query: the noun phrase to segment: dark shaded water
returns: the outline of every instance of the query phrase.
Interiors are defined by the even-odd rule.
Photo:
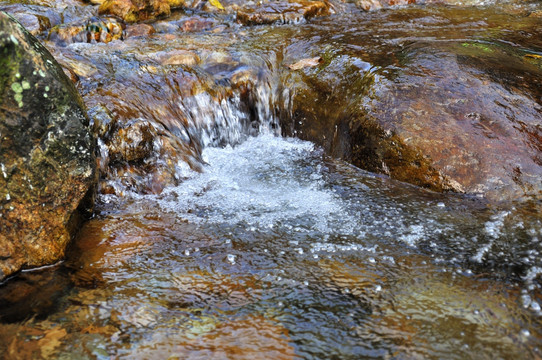
[[[60,61],[71,65],[80,78],[80,91],[103,130],[101,142],[104,182],[95,217],[84,225],[63,263],[55,267],[21,274],[0,287],[0,353],[7,358],[297,358],[540,358],[542,336],[540,279],[542,226],[539,201],[495,206],[476,196],[434,193],[361,170],[325,154],[346,158],[349,150],[344,138],[331,136],[346,114],[351,114],[373,94],[401,83],[395,95],[416,91],[427,100],[447,86],[477,107],[503,99],[506,106],[491,105],[492,112],[510,111],[511,119],[531,130],[539,122],[542,43],[540,20],[503,12],[496,8],[414,7],[322,19],[299,25],[228,28],[219,33],[171,34],[166,32],[104,44],[74,44],[62,47],[47,43]],[[316,115],[312,122],[296,119],[294,101],[310,87]],[[283,65],[320,55],[323,65],[294,73]],[[412,106],[414,98],[394,97],[393,106]],[[462,111],[468,105],[434,105],[450,112]],[[435,92],[413,86],[421,81],[435,84]],[[323,146],[287,137],[280,133],[314,140]],[[514,7],[523,12],[533,4]]]

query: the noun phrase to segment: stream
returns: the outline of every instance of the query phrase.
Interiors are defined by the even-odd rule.
[[[481,106],[528,126],[539,126],[542,100],[542,19],[521,14],[542,10],[540,2],[479,2],[457,5],[415,5],[370,12],[358,11],[284,24],[241,27],[228,16],[186,11],[152,23],[155,33],[102,43],[59,40],[48,30],[37,35],[61,64],[71,68],[99,139],[102,178],[94,216],[83,225],[61,264],[24,272],[0,285],[0,357],[8,359],[54,358],[67,359],[542,359],[542,221],[540,200],[493,202],[473,193],[436,192],[356,167],[349,135],[341,131],[342,118],[369,106],[377,94],[393,88],[395,97],[381,106],[413,106],[420,97],[435,109],[429,122],[442,132],[438,88],[464,96],[445,108],[471,107],[474,114]],[[79,3],[65,9],[65,22],[87,22],[91,5]],[[317,57],[319,63],[295,70],[285,65]],[[179,31],[190,20],[205,25],[193,31]],[[430,85],[423,92],[413,86],[421,82]],[[0,2],[6,12],[15,5]],[[306,116],[299,116],[301,102]]]

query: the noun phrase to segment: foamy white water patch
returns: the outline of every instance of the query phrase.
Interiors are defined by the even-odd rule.
[[[261,135],[249,139],[236,147],[214,148],[206,148],[202,154],[207,165],[202,173],[196,173],[177,187],[169,189],[160,198],[159,202],[162,207],[174,211],[182,218],[194,223],[244,225],[252,231],[284,228],[296,232],[312,232],[342,234],[353,234],[356,228],[356,220],[347,212],[347,205],[337,194],[327,188],[322,176],[321,159],[313,144],[305,141],[275,137],[271,135]]]

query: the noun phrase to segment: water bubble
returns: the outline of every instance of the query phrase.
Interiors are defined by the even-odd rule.
[[[532,301],[530,305],[531,309],[536,312],[538,312],[542,309],[541,308],[537,301]]]
[[[313,257],[314,259],[318,259],[320,257],[316,254],[314,254]]]
[[[367,260],[371,263],[375,263],[377,261],[372,257],[371,257]]]
[[[185,256],[189,256],[190,254],[190,252],[187,248],[184,252]]]
[[[227,257],[228,262],[232,263],[230,264],[235,264],[235,262],[236,256],[231,254],[228,254]]]
[[[531,304],[531,297],[527,294],[523,294],[521,297],[522,304],[525,309],[527,309]]]
[[[439,202],[438,204],[437,202],[437,207],[445,207],[445,204],[443,202]]]
[[[382,289],[381,285],[376,285],[375,290],[376,292],[380,292]]]
[[[303,283],[306,287],[307,286],[309,285],[309,282],[305,280]]]
[[[526,329],[522,329],[520,333],[521,335],[525,337],[529,337],[530,335],[530,331]]]

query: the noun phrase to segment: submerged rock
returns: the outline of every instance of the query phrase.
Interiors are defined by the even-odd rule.
[[[119,23],[114,19],[108,19],[92,18],[84,24],[80,25],[68,24],[70,25],[60,25],[53,28],[49,33],[48,40],[64,45],[67,44],[80,42],[87,43],[96,43],[98,42],[107,43],[114,40],[122,39],[124,24]]]
[[[82,101],[72,83],[47,50],[10,16],[0,11],[0,42],[2,50],[0,57],[0,235],[0,280],[21,269],[49,264],[57,261],[63,257],[65,248],[70,240],[81,211],[91,204],[92,189],[96,182],[95,143],[87,128],[88,122]]]
[[[240,8],[237,13],[237,21],[244,25],[256,25],[278,23],[297,23],[316,16],[330,15],[330,8],[326,1],[312,1],[298,0],[296,1],[274,1],[256,5],[247,5]]]
[[[98,10],[100,14],[104,14],[116,16],[128,23],[130,23],[153,20],[157,18],[170,16],[171,12],[171,8],[175,8],[184,5],[185,1],[183,0],[105,0],[100,6]]]
[[[7,12],[19,21],[32,35],[36,36],[41,33],[60,23],[61,22],[61,18],[60,14],[56,13],[51,9],[35,7],[31,8],[22,4],[10,4],[6,5],[0,6],[0,10]]]
[[[444,44],[420,39],[410,40],[411,26],[382,34],[383,40],[375,38],[367,21],[351,25],[358,33],[334,48],[324,40],[313,40],[302,48],[292,44],[285,53],[283,64],[294,64],[303,59],[319,56],[324,60],[315,66],[291,70],[284,67],[283,82],[292,95],[281,117],[283,133],[321,144],[332,156],[342,158],[361,168],[436,191],[453,191],[473,194],[496,202],[514,200],[540,199],[542,195],[542,162],[540,154],[542,147],[540,68],[539,55],[533,50],[518,50],[514,47],[490,40],[483,42],[458,40]],[[518,27],[534,38],[539,34],[529,17],[521,22],[514,19]],[[390,51],[387,44],[395,40],[402,45]],[[449,14],[454,21],[459,17],[454,8]],[[522,44],[522,36],[509,40]],[[355,44],[371,42],[375,44],[364,47]],[[431,29],[423,37],[437,30]],[[474,10],[461,10],[460,14]]]

